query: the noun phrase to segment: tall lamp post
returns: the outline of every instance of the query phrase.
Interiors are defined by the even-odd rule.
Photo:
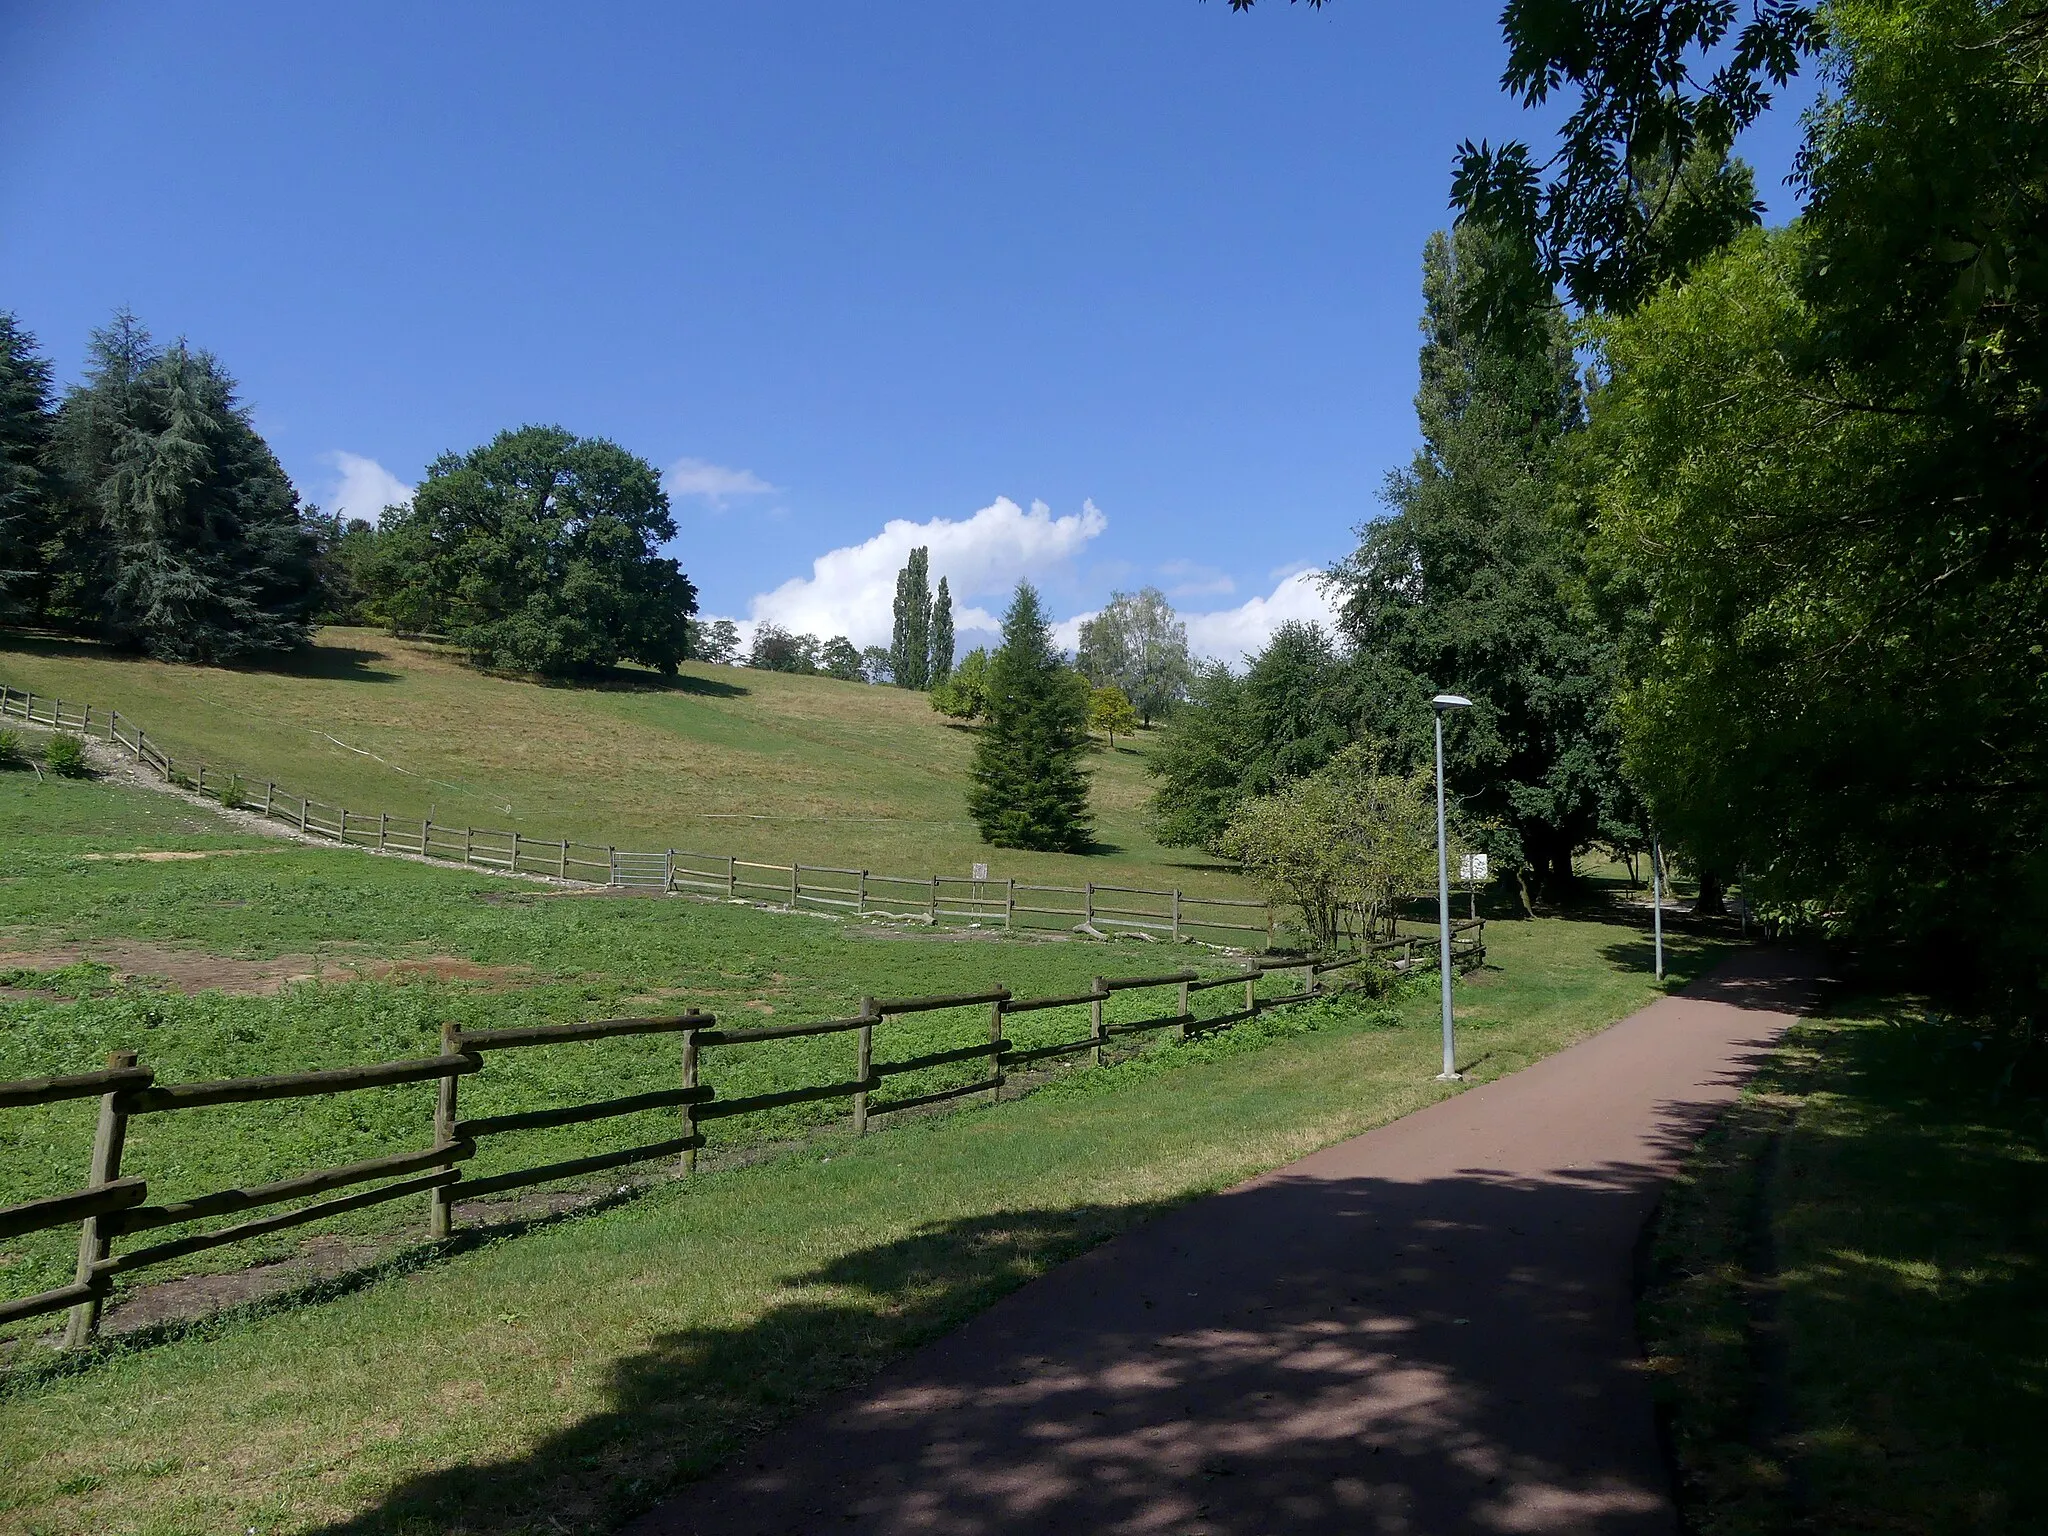
[[[1452,1000],[1451,919],[1450,915],[1443,741],[1445,712],[1449,710],[1472,707],[1469,699],[1455,694],[1439,694],[1432,699],[1435,721],[1435,761],[1438,861],[1439,869],[1440,963],[1443,1059],[1438,1081],[1457,1081],[1461,1075],[1456,1073]]]

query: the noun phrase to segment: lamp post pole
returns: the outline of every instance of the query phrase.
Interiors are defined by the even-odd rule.
[[[1656,978],[1661,981],[1665,974],[1665,964],[1662,915],[1663,886],[1660,842],[1653,833],[1652,854],[1653,894],[1653,920]]]
[[[1470,700],[1458,695],[1440,694],[1432,699],[1435,719],[1435,760],[1439,902],[1440,973],[1443,1053],[1439,1081],[1457,1081],[1460,1077],[1456,1070],[1452,994],[1451,919],[1450,915],[1443,741],[1445,713],[1447,709],[1470,707]]]

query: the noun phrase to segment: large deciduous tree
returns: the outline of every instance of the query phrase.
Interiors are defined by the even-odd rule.
[[[696,608],[696,591],[675,560],[657,553],[677,532],[658,473],[647,462],[605,439],[577,437],[558,426],[531,426],[506,431],[468,454],[446,454],[431,465],[408,510],[387,526],[389,587],[379,598],[396,627],[445,634],[484,666],[556,677],[589,676],[629,659],[671,674],[688,651],[687,625]]]
[[[1135,594],[1116,592],[1102,610],[1082,624],[1076,666],[1096,687],[1115,686],[1122,690],[1148,727],[1187,697],[1195,673],[1188,649],[1185,627],[1161,591],[1148,587]]]
[[[1416,405],[1423,442],[1410,467],[1391,476],[1385,495],[1391,515],[1360,527],[1360,546],[1334,573],[1352,649],[1375,670],[1362,691],[1368,720],[1419,759],[1427,749],[1430,695],[1443,690],[1466,694],[1477,706],[1450,732],[1449,779],[1469,814],[1488,826],[1489,853],[1539,891],[1556,894],[1571,880],[1574,854],[1595,839],[1620,796],[1618,748],[1607,716],[1614,677],[1613,646],[1584,601],[1581,538],[1556,511],[1555,462],[1563,439],[1582,421],[1582,399],[1569,331],[1553,307],[1535,305],[1513,316],[1485,307],[1500,265],[1523,259],[1514,245],[1468,225],[1430,238],[1424,258],[1425,337]]]
[[[1021,581],[1003,621],[1003,643],[990,660],[985,682],[985,723],[976,744],[967,802],[985,841],[1000,847],[1069,852],[1084,852],[1094,840],[1088,802],[1089,780],[1082,761],[1087,742],[1087,687],[1084,679],[1066,667],[1052,640],[1050,620],[1034,587]]]

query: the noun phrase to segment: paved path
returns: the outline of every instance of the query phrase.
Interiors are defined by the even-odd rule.
[[[1814,972],[1799,956],[1751,951],[1682,996],[1664,999],[1570,1050],[1142,1226],[1039,1279],[841,1401],[776,1433],[724,1475],[688,1489],[633,1528],[633,1536],[732,1536],[791,1532],[988,1533],[1433,1533],[1466,1532],[1672,1533],[1677,1529],[1632,1325],[1633,1251],[1661,1184],[1766,1046],[1810,999]]]

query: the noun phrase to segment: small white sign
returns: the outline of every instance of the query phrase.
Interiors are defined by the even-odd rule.
[[[1489,878],[1489,855],[1482,853],[1462,855],[1459,866],[1459,877],[1462,882],[1472,883],[1484,881]]]
[[[990,867],[985,863],[974,863],[971,867],[971,879],[977,883],[986,882],[989,877],[988,871]]]

